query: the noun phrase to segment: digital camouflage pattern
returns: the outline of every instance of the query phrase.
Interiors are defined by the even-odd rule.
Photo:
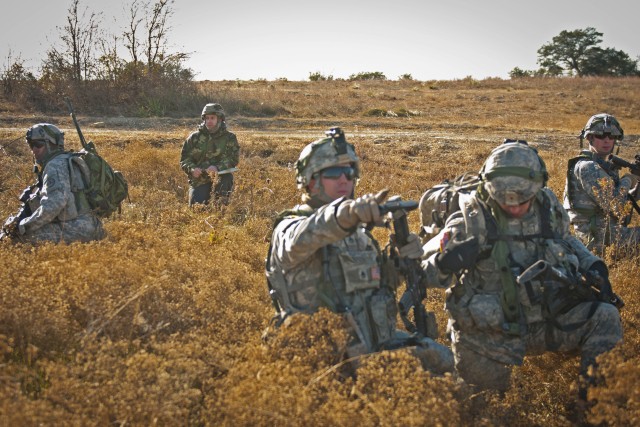
[[[578,272],[587,272],[595,262],[602,261],[590,252],[569,230],[569,217],[552,191],[544,187],[536,193],[529,211],[522,218],[512,218],[503,213],[496,201],[477,192],[460,195],[460,209],[449,217],[442,232],[433,239],[438,239],[463,241],[472,236],[478,237],[481,250],[475,263],[470,269],[451,273],[441,271],[437,264],[438,252],[432,253],[422,263],[428,286],[447,288],[445,307],[449,316],[448,330],[451,334],[457,372],[468,382],[483,388],[492,388],[505,391],[509,384],[510,366],[522,364],[525,355],[541,354],[546,351],[580,351],[584,370],[598,355],[609,350],[623,337],[619,314],[613,305],[595,301],[588,301],[558,282],[538,279],[520,285],[515,278],[538,260],[545,260],[569,277]],[[521,167],[527,165],[516,155],[514,166]],[[428,242],[425,247],[440,246],[439,242]],[[508,299],[513,285],[513,300]],[[460,275],[456,281],[453,273]],[[503,251],[496,250],[503,244]]]
[[[604,113],[594,115],[590,118],[581,133],[580,137],[585,138],[591,135],[601,136],[605,133],[611,134],[616,140],[623,140],[624,133],[622,128],[617,120],[614,116]]]
[[[590,250],[601,254],[604,246],[614,242],[621,245],[632,245],[637,246],[640,242],[640,229],[636,227],[625,227],[625,217],[616,216],[611,207],[624,205],[627,201],[627,194],[634,184],[630,176],[624,176],[620,178],[618,169],[612,167],[610,162],[599,158],[589,150],[583,150],[578,157],[570,160],[563,200],[563,205],[568,212],[575,233]]]
[[[194,168],[206,169],[210,166],[216,166],[220,171],[237,166],[239,159],[239,146],[236,135],[228,131],[224,122],[221,122],[221,126],[213,133],[209,132],[204,123],[199,126],[197,130],[189,135],[182,148],[180,166],[189,178],[189,184],[193,188],[203,185],[212,183],[212,179],[208,174],[203,172],[197,179],[191,175]]]
[[[44,141],[60,147],[64,147],[64,133],[59,128],[54,125],[47,123],[41,123],[34,125],[27,130],[26,137],[27,141]]]
[[[84,195],[81,172],[74,166],[70,165],[71,154],[61,152],[52,156],[46,163],[42,171],[42,185],[34,199],[29,203],[33,214],[20,222],[18,227],[20,235],[17,240],[35,243],[44,241],[63,242],[69,243],[75,241],[87,242],[93,240],[98,240],[104,237],[104,231],[100,219],[93,214]]]
[[[299,189],[305,188],[310,182],[313,175],[326,168],[342,164],[352,164],[356,172],[356,178],[360,177],[360,162],[355,152],[354,146],[346,141],[344,134],[340,128],[333,128],[326,133],[333,136],[326,138],[320,139],[309,144],[302,151],[296,163],[296,179]]]
[[[485,182],[484,187],[492,198],[505,205],[518,205],[529,200],[543,187],[548,177],[546,167],[534,150],[524,143],[513,141],[502,144],[495,149],[484,164],[480,174]]]
[[[350,357],[373,352],[387,348],[394,348],[407,345],[408,334],[396,329],[397,316],[396,289],[393,267],[382,262],[382,256],[377,244],[363,227],[358,227],[355,232],[345,230],[337,224],[336,213],[342,198],[315,210],[307,205],[298,206],[278,223],[273,232],[267,276],[282,309],[277,315],[282,319],[297,313],[312,313],[324,306],[334,312],[343,313],[349,322],[352,339],[347,352]],[[453,358],[449,349],[428,338],[423,338],[414,350],[427,369],[440,373],[453,370]]]

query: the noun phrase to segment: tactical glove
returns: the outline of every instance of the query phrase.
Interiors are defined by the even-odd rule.
[[[639,177],[633,174],[629,173],[625,174],[621,177],[620,182],[621,186],[627,187],[631,190],[633,190],[637,185],[639,181]]]
[[[610,284],[607,265],[602,261],[596,261],[591,266],[586,276],[592,280],[592,284],[600,291],[599,300],[606,302],[611,302],[614,300],[614,296],[611,283]]]
[[[403,246],[398,249],[398,254],[400,258],[421,259],[423,254],[423,250],[420,239],[418,235],[414,233],[410,233],[407,239],[407,243]]]
[[[448,242],[443,252],[439,253],[436,257],[436,266],[444,273],[449,274],[461,271],[465,269],[469,269],[474,266],[477,258],[480,247],[479,242],[477,237],[473,236],[463,240],[457,240],[456,237]]]
[[[389,191],[385,189],[375,195],[369,194],[359,197],[354,200],[346,200],[339,205],[336,215],[338,224],[344,229],[347,230],[354,228],[360,223],[381,225],[382,219],[379,208],[379,204],[383,202]]]

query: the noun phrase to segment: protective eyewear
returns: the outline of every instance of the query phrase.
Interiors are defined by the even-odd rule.
[[[610,133],[604,133],[600,134],[594,134],[594,136],[596,139],[603,140],[606,138],[614,139],[615,140],[619,139],[619,136],[615,136]]]
[[[47,141],[41,140],[28,140],[27,142],[30,148],[31,149],[35,149],[33,148],[39,149],[43,148],[45,146],[46,142]]]
[[[336,180],[340,178],[344,174],[347,180],[352,181],[356,176],[356,172],[354,168],[349,166],[337,166],[335,167],[330,167],[322,170],[321,173],[322,177],[326,179]]]

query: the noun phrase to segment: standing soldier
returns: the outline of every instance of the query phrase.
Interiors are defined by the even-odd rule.
[[[233,189],[233,172],[239,161],[239,147],[236,136],[227,130],[224,111],[221,105],[216,103],[211,103],[204,106],[201,116],[203,121],[195,132],[189,135],[182,148],[180,165],[189,178],[189,205],[209,203],[214,180],[217,176],[217,181],[213,189],[217,200],[224,205],[228,204],[230,195]]]
[[[348,322],[351,338],[347,350],[348,357],[352,357],[381,350],[413,345],[425,368],[441,373],[453,369],[453,358],[449,349],[428,338],[421,338],[411,341],[409,334],[396,330],[397,317],[396,284],[392,282],[389,269],[393,268],[380,251],[379,245],[364,225],[380,223],[381,217],[379,206],[386,196],[386,190],[376,195],[368,194],[353,200],[356,182],[360,175],[360,162],[353,145],[347,142],[340,128],[332,128],[325,138],[311,143],[304,148],[296,164],[298,187],[304,190],[303,203],[280,215],[274,227],[267,263],[267,276],[273,301],[277,309],[276,317],[278,325],[298,313],[312,313],[323,307],[343,315]],[[418,236],[412,233],[409,243],[399,250],[401,255],[419,259],[422,254]]]
[[[638,177],[632,174],[626,174],[620,178],[618,169],[609,159],[617,142],[623,139],[623,130],[614,116],[607,114],[597,114],[590,118],[580,135],[581,147],[584,137],[589,141],[588,150],[582,150],[579,156],[569,160],[564,195],[564,206],[567,210],[576,235],[593,251],[600,254],[604,246],[614,243],[624,246],[637,246],[640,241],[640,228],[627,226],[631,214],[618,211],[615,206],[622,206],[628,201],[629,191],[637,187]]]
[[[442,233],[433,239],[439,239],[443,249],[428,256],[422,263],[429,286],[448,287],[455,276],[455,283],[447,290],[446,305],[457,373],[468,383],[483,389],[507,390],[510,384],[511,365],[521,365],[525,355],[537,355],[547,351],[562,352],[579,351],[581,355],[581,375],[588,380],[589,366],[594,365],[596,356],[613,348],[622,338],[622,327],[605,264],[570,233],[568,216],[551,190],[545,187],[548,177],[545,165],[535,150],[522,141],[509,140],[492,151],[481,170],[483,184],[472,194],[460,194],[460,209],[448,218]],[[581,283],[581,277],[592,277],[592,283]],[[590,285],[597,285],[600,291],[591,290]]]
[[[64,150],[64,133],[56,126],[46,123],[39,123],[26,130],[26,141],[34,156],[38,182],[26,190],[21,198],[24,204],[19,215],[9,218],[3,228],[3,233],[10,236],[16,241],[36,243],[45,241],[64,242],[99,240],[105,236],[101,220],[93,213],[84,192],[84,183],[79,164],[72,161],[76,158]]]

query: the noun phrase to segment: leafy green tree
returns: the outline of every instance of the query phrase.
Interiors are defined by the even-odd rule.
[[[602,41],[603,34],[592,27],[570,31],[563,30],[549,42],[538,49],[538,63],[543,74],[557,76],[565,72],[571,75],[583,76],[592,75],[611,75],[615,76],[628,75],[637,75],[637,61],[631,60],[627,54],[621,51],[609,48],[604,49],[598,46]]]

